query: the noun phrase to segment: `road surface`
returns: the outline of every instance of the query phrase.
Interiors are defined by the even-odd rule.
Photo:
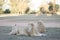
[[[48,17],[45,15],[38,16],[32,15],[26,15],[24,16],[12,16],[4,17],[0,17],[0,40],[60,40],[60,16],[56,15],[55,15]],[[16,24],[20,26],[22,26],[23,24],[23,26],[27,25],[27,23],[32,21],[33,22],[39,22],[37,21],[42,20],[44,22],[45,26],[46,28],[47,26],[46,30],[48,31],[44,34],[46,34],[46,36],[36,37],[25,36],[21,35],[23,36],[18,35],[20,36],[14,35],[8,35],[8,34],[11,30],[11,26],[15,26],[13,25]],[[51,28],[48,28],[49,27]],[[53,27],[53,28],[52,29],[52,27]]]

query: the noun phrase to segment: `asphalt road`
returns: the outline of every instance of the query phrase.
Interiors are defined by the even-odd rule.
[[[48,31],[44,34],[46,34],[46,36],[35,36],[37,37],[31,36],[33,37],[29,36],[19,35],[8,35],[8,34],[11,30],[11,28],[7,26],[0,26],[0,40],[60,40],[60,28],[49,28],[45,29]]]
[[[4,17],[0,17],[0,40],[60,40],[60,16],[56,15],[51,16],[47,17],[46,15],[37,16],[31,15],[27,16],[29,15],[24,15],[26,16],[12,16]],[[8,34],[11,30],[11,26],[13,26],[15,24],[19,25],[23,25],[24,23],[24,27],[28,22],[34,21],[32,22],[36,22],[40,20],[42,20],[44,23],[46,27],[50,27],[51,28],[46,28],[47,32],[46,33],[45,32],[46,36],[37,37],[23,36],[24,35],[20,36],[19,34],[19,36],[15,35],[8,35]],[[52,29],[52,27],[53,27],[53,28]],[[58,29],[58,27],[59,27],[59,28]]]
[[[4,17],[0,17],[0,26],[14,26],[12,25],[16,24],[21,26],[22,25],[26,26],[24,25],[28,25],[26,24],[32,21],[33,22],[37,22],[41,20],[44,22],[46,28],[47,27],[60,27],[60,16],[59,16],[55,14],[55,15],[50,16],[42,15],[38,16],[32,15],[24,15],[20,16],[22,15],[18,16],[12,16]]]

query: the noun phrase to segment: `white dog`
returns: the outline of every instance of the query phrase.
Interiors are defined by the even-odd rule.
[[[8,34],[12,35],[11,34],[15,35],[19,34],[19,30],[17,26],[16,27],[16,23],[14,27],[12,27],[12,31]]]

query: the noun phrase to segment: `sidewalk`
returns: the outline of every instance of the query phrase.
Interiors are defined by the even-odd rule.
[[[23,14],[15,13],[12,13],[8,14],[0,14],[0,17],[3,17],[14,16],[26,15],[32,15],[30,14]],[[56,13],[59,17],[60,13],[60,12],[56,12]],[[51,14],[46,14],[46,16],[51,16]],[[38,16],[38,14],[31,14],[34,15]],[[42,15],[42,14],[41,13],[41,15]]]
[[[14,13],[16,14],[0,14],[0,17],[4,17],[13,16],[19,16],[21,14],[16,13],[18,14]]]

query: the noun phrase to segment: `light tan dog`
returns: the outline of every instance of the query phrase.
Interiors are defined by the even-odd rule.
[[[35,23],[29,23],[28,25],[30,26],[26,29],[28,29],[27,32],[27,34],[30,36],[37,36],[38,32],[39,33],[36,28],[34,24]],[[29,28],[29,27],[30,27],[31,28]]]
[[[38,31],[41,33],[47,32],[46,31],[46,29],[44,24],[43,21],[39,21],[37,24]]]

